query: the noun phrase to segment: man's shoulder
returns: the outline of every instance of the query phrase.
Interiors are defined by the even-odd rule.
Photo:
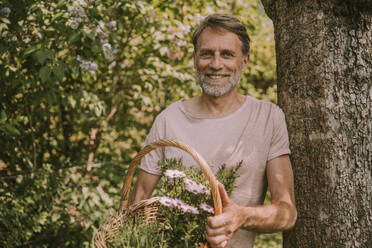
[[[157,115],[157,119],[166,119],[175,115],[179,114],[181,110],[182,100],[183,99],[176,101],[172,103],[164,109]]]
[[[251,96],[246,96],[247,100],[247,106],[250,108],[254,108],[259,110],[262,112],[282,111],[281,110],[281,108],[276,104],[272,102],[255,98]]]

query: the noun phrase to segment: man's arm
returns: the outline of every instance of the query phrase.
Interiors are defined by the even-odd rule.
[[[297,218],[297,211],[295,205],[294,195],[293,174],[289,157],[287,154],[273,159],[268,162],[266,170],[267,177],[272,199],[270,205],[250,207],[243,207],[238,205],[229,199],[222,185],[220,185],[220,190],[223,207],[223,214],[213,217],[209,217],[207,223],[207,233],[206,238],[212,247],[224,247],[233,234],[238,228],[242,228],[258,232],[270,233],[289,229],[293,227]]]
[[[131,197],[131,204],[135,203],[139,201],[147,199],[151,197],[152,193],[161,177],[162,176],[158,175],[151,174],[145,171],[140,169],[138,174],[137,179],[135,186],[134,191]]]

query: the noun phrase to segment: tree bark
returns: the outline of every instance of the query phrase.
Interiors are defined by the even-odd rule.
[[[293,230],[284,233],[284,247],[372,247],[372,92],[372,1],[362,0],[297,1],[291,0],[261,0],[268,15],[273,20],[276,44],[278,83],[278,102],[286,114],[288,128],[292,152],[291,156],[295,179],[295,194],[299,217]]]

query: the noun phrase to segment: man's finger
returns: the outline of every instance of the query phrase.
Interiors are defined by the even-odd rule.
[[[208,226],[206,228],[206,232],[208,236],[215,236],[222,235],[226,234],[225,228],[223,227],[216,228],[212,228]]]
[[[229,223],[229,221],[226,215],[225,214],[221,214],[221,215],[210,217],[207,218],[207,225],[211,227],[212,228],[217,228],[222,227]]]
[[[230,200],[226,191],[223,184],[219,183],[218,186],[219,191],[222,203],[223,208],[224,207],[230,203]]]
[[[221,243],[221,247],[225,247],[227,244],[227,240],[226,240]]]
[[[206,235],[206,239],[211,246],[214,247],[224,247],[226,245],[228,237],[224,235],[214,236],[210,236]]]

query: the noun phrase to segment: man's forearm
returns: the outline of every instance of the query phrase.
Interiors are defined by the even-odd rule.
[[[161,177],[161,176],[148,173],[142,170],[139,170],[139,172],[135,186],[134,191],[131,197],[131,204],[135,203],[142,200],[150,198],[152,193]]]
[[[268,205],[253,207],[241,207],[241,213],[242,219],[241,228],[252,231],[264,233],[269,233],[281,231],[291,229],[294,225],[296,221],[297,217],[297,213],[296,208],[292,205],[286,202],[279,202]]]

